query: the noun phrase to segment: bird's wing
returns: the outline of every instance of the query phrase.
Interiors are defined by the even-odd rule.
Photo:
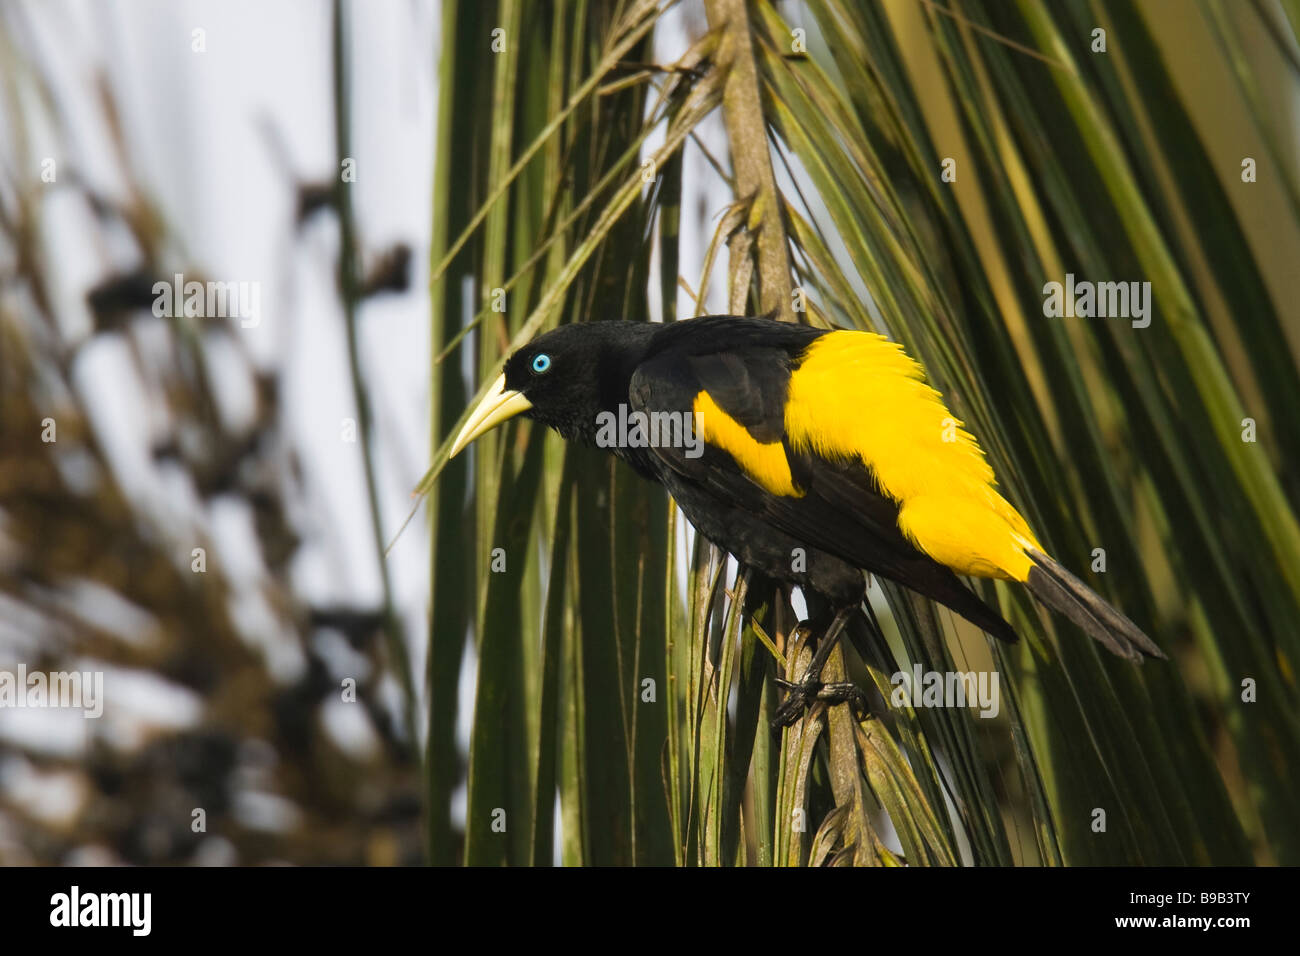
[[[700,455],[687,446],[662,444],[649,450],[678,478],[689,481],[725,503],[748,511],[794,538],[947,604],[993,633],[1008,637],[1011,630],[946,568],[915,547],[898,527],[899,503],[881,490],[871,469],[857,456],[822,453],[813,447],[795,448],[789,430],[792,373],[798,357],[779,345],[746,345],[704,353],[667,349],[639,365],[631,379],[629,398],[631,408],[645,413],[668,412],[694,415],[704,446]]]
[[[899,526],[908,540],[939,562],[963,574],[1025,581],[1031,565],[1029,551],[1041,550],[1023,517],[996,490],[993,472],[975,438],[948,409],[939,393],[925,382],[923,369],[896,344],[871,333],[836,331],[819,338],[801,354],[797,370],[791,375],[785,420],[787,441],[795,451],[819,457],[857,459],[869,468],[881,491],[900,505]]]

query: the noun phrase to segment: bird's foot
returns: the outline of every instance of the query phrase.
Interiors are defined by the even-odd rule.
[[[854,607],[846,607],[839,610],[821,637],[815,654],[802,679],[798,683],[778,678],[776,683],[787,691],[787,696],[777,709],[772,722],[774,732],[792,724],[814,703],[819,701],[829,704],[852,702],[855,713],[866,715],[868,711],[866,695],[852,683],[843,682],[823,683],[820,678],[824,668]]]
[[[775,683],[787,691],[787,696],[777,710],[772,721],[773,730],[779,730],[796,722],[812,704],[819,701],[831,705],[851,703],[856,717],[865,718],[869,712],[867,697],[861,689],[849,682],[822,683],[817,676],[808,675],[799,683],[777,678]]]
[[[806,676],[801,684],[777,678],[775,683],[787,691],[786,697],[777,709],[772,721],[772,730],[777,731],[792,724],[800,718],[807,707],[811,705],[822,685],[820,681]]]

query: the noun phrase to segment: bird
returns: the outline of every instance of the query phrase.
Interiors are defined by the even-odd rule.
[[[773,720],[774,727],[792,724],[816,699],[837,703],[862,697],[850,684],[823,684],[820,673],[842,629],[865,598],[869,572],[942,604],[995,638],[1015,643],[1016,630],[962,581],[961,576],[1017,581],[1045,606],[1068,619],[1114,654],[1134,662],[1166,656],[1140,628],[1045,551],[1020,513],[999,493],[995,475],[975,436],[953,415],[920,366],[899,344],[876,332],[824,329],[762,317],[707,316],[664,323],[608,319],[561,325],[517,349],[452,441],[451,458],[489,430],[518,415],[549,427],[565,439],[603,446],[644,477],[663,485],[697,532],[747,567],[801,591],[819,610],[810,624],[820,635],[813,659],[798,681],[779,681],[787,693]]]

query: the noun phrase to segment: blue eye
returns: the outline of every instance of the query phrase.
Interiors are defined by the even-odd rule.
[[[535,373],[543,373],[547,371],[551,364],[551,358],[546,353],[539,353],[533,360],[531,365],[532,369]]]

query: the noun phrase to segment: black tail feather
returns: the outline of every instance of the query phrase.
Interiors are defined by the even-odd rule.
[[[1026,582],[1030,590],[1042,603],[1070,620],[1116,655],[1140,663],[1144,655],[1164,659],[1168,656],[1128,618],[1109,604],[1083,582],[1055,560],[1036,550],[1029,550],[1028,555],[1034,562]]]
[[[897,581],[915,591],[946,606],[993,637],[1008,643],[1016,643],[1020,639],[1008,622],[973,591],[966,587],[949,568],[927,559],[926,563],[913,568],[909,574]]]

